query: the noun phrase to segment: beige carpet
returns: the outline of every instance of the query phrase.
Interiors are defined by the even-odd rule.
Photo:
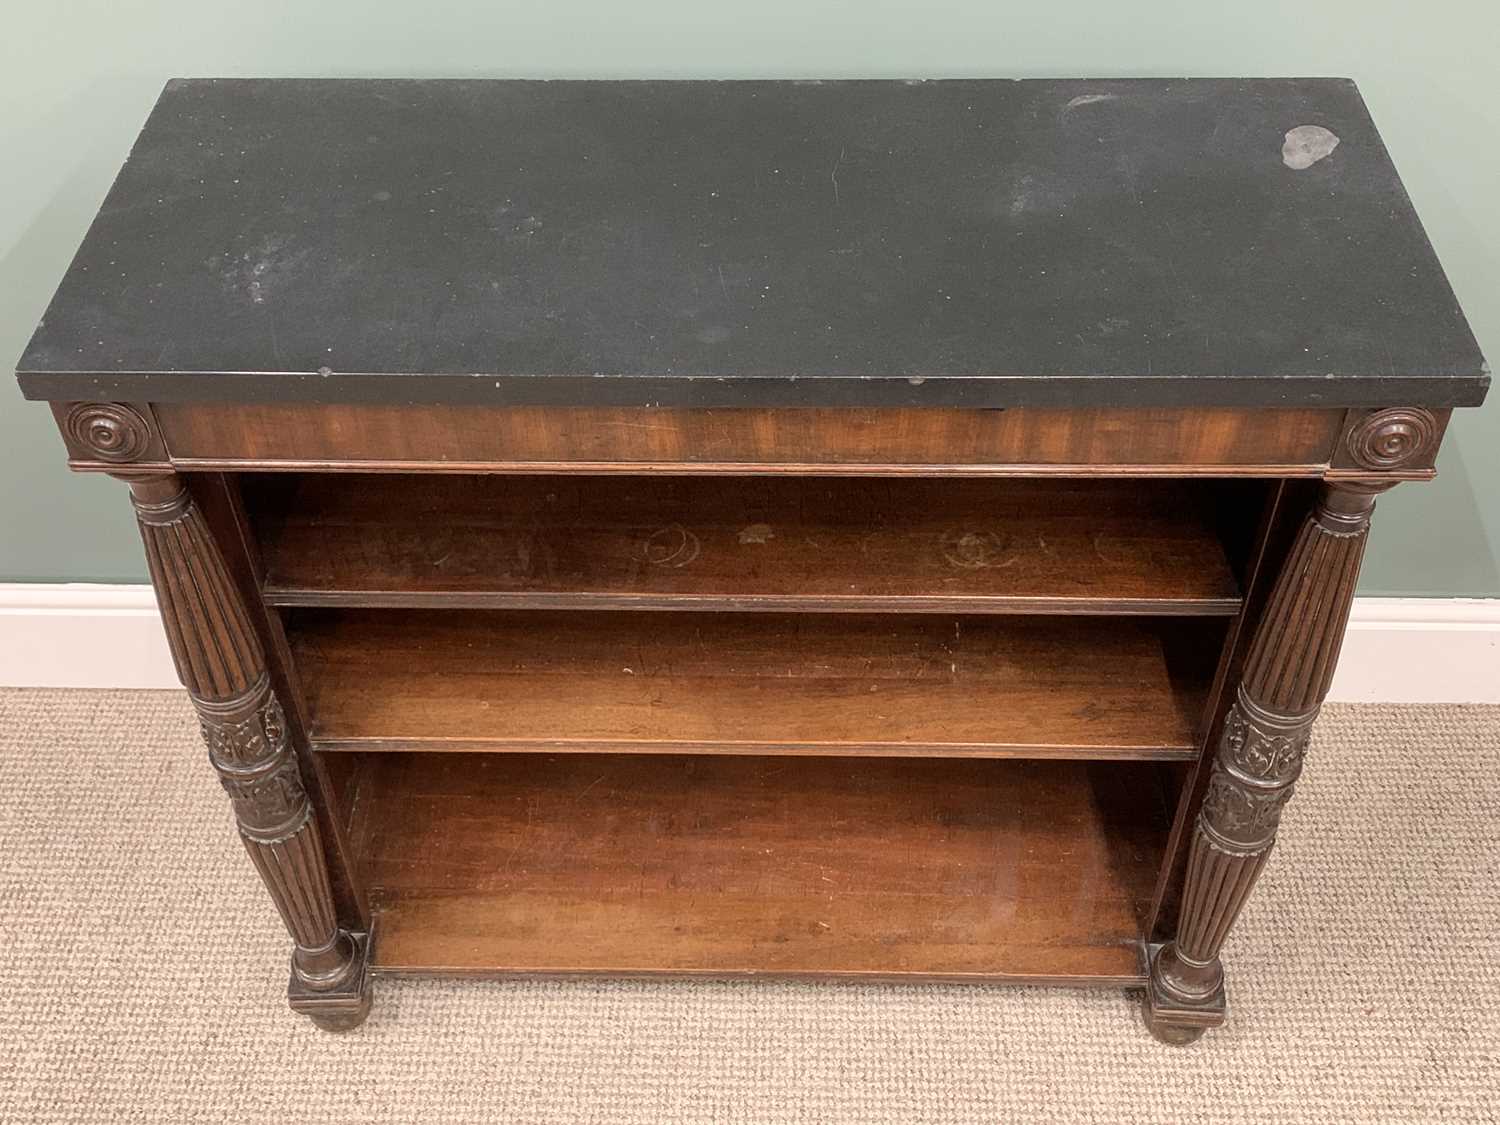
[[[221,1122],[985,1122],[1495,1121],[1500,1090],[1500,708],[1330,707],[1279,851],[1227,951],[1233,1012],[1228,1026],[1187,1050],[1156,1045],[1125,994],[1008,988],[734,984],[378,981],[374,1014],[361,1033],[326,1036],[284,1008],[286,940],[229,827],[227,807],[206,765],[186,700],[180,694],[0,691],[0,1121]]]

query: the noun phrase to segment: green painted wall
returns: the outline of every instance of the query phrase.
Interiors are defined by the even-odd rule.
[[[571,0],[393,3],[376,0],[54,0],[8,6],[0,22],[0,363],[11,364],[22,348],[164,80],[173,76],[810,77],[1348,75],[1359,82],[1487,354],[1500,355],[1500,108],[1493,71],[1500,48],[1500,6],[1488,0],[1256,0],[1229,6],[1194,0],[1072,0],[1068,3],[1006,3],[1001,0],[769,0],[731,5],[702,0]],[[145,576],[122,485],[69,475],[46,408],[23,403],[9,378],[0,389],[0,580],[140,580]],[[1450,431],[1436,484],[1403,486],[1383,500],[1361,590],[1368,594],[1500,596],[1500,405],[1461,415]]]

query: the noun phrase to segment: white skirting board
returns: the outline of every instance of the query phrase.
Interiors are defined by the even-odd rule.
[[[137,585],[0,583],[0,687],[174,688],[178,685],[150,587]],[[1358,598],[1355,605],[1330,699],[1353,702],[1500,703],[1500,599]]]

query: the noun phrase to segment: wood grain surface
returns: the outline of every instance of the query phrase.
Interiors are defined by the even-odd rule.
[[[293,615],[289,637],[309,708],[312,740],[324,749],[547,750],[597,751],[1191,758],[1197,753],[1200,714],[1223,626],[1211,619],[1137,619],[743,614],[658,614],[373,610],[303,610]]]
[[[652,471],[877,474],[1063,474],[1085,470],[1114,475],[1319,475],[1329,460],[1345,411],[1326,409],[795,409],[672,409],[227,403],[155,403],[154,415],[173,461],[187,468],[357,468],[405,471]]]
[[[1151,765],[1036,762],[520,755],[366,755],[351,833],[378,913],[376,965],[388,971],[742,975],[783,974],[1091,979],[1119,983],[1140,979],[1140,921],[1150,898],[1168,822]]]
[[[1047,612],[1233,614],[1239,607],[1238,589],[1214,525],[1220,492],[1201,482],[1024,480],[961,481],[738,478],[540,477],[299,474],[244,478],[266,569],[265,594],[271,604],[553,608],[835,609],[848,611]]]

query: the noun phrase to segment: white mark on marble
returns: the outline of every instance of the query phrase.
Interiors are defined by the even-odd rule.
[[[1300,125],[1286,132],[1281,153],[1283,162],[1289,169],[1304,170],[1330,155],[1340,143],[1340,138],[1330,130],[1318,125]]]
[[[1066,113],[1077,108],[1088,105],[1110,102],[1118,99],[1118,95],[1112,94],[1086,94],[1076,96],[1068,101],[1062,112]]]

